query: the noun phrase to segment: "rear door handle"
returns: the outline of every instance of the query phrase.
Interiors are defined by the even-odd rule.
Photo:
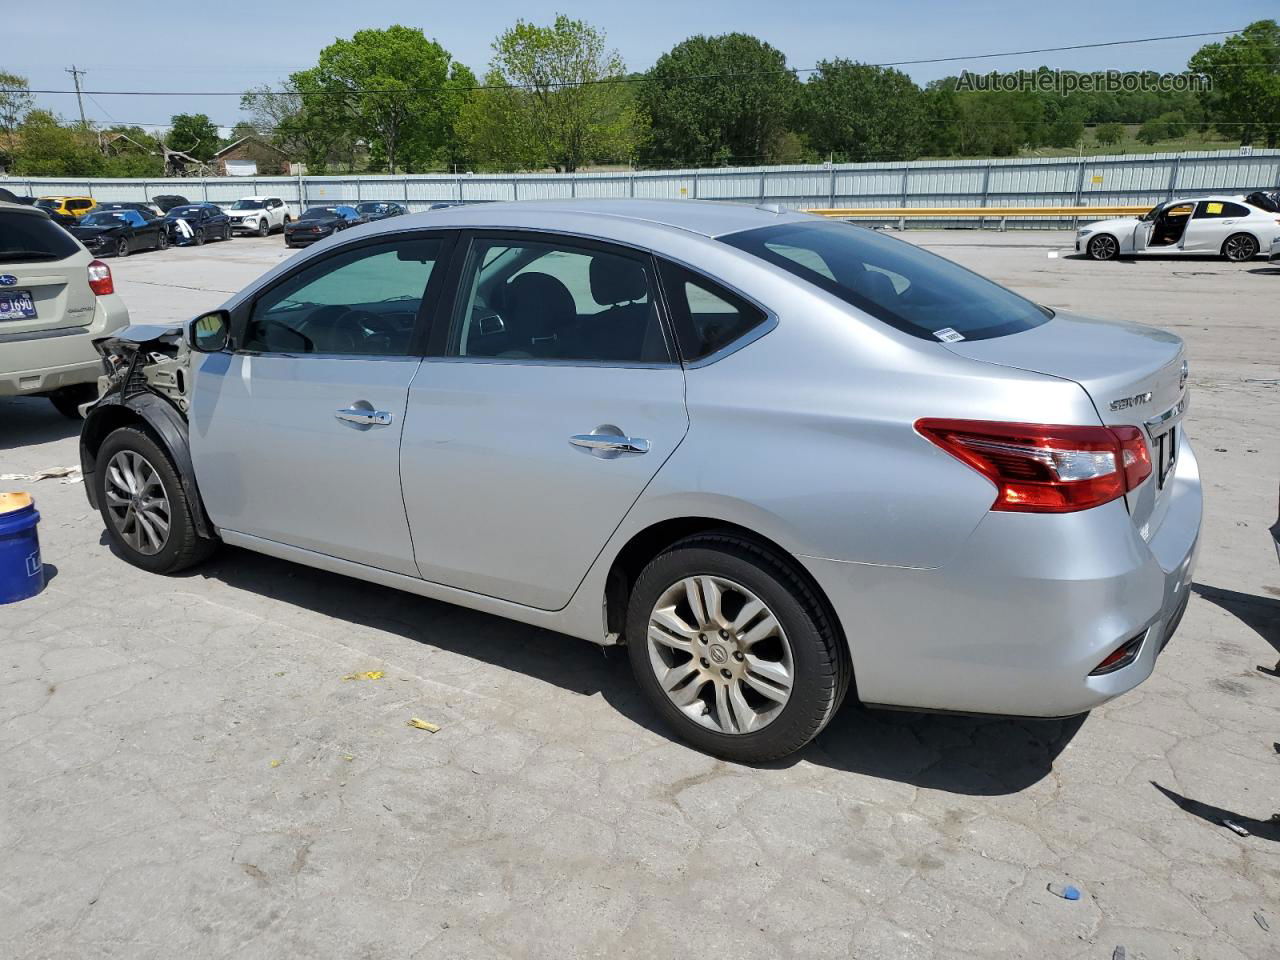
[[[390,425],[393,421],[393,414],[389,412],[356,407],[342,408],[335,412],[336,419],[361,425],[372,426],[381,426]]]
[[[647,439],[630,437],[614,434],[584,434],[569,437],[570,444],[587,450],[595,455],[606,457],[628,454],[639,455],[647,453],[651,446]]]

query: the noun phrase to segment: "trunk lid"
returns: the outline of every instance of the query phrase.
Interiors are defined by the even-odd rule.
[[[1187,403],[1184,345],[1179,337],[1161,330],[1134,323],[1099,320],[1061,312],[1046,323],[1024,332],[989,339],[945,344],[954,353],[972,359],[1076,381],[1087,393],[1104,425],[1135,425],[1144,432],[1152,462],[1152,475],[1126,498],[1132,518],[1146,540],[1159,527],[1165,504],[1165,480],[1172,469]]]
[[[17,319],[0,320],[0,334],[25,334],[60,328],[90,325],[95,315],[96,299],[88,284],[87,266],[91,258],[87,253],[82,252],[62,260],[39,262],[20,262],[0,265],[0,273],[14,278],[0,292],[29,291],[37,316]]]

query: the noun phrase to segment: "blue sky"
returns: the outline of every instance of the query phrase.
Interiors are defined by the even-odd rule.
[[[872,3],[855,0],[745,3],[740,0],[644,0],[638,4],[492,0],[482,3],[430,0],[266,0],[256,3],[216,0],[199,4],[128,0],[109,5],[81,0],[3,0],[4,69],[27,76],[33,88],[71,88],[71,77],[62,70],[73,63],[89,72],[83,83],[89,90],[237,90],[278,79],[314,63],[318,50],[338,36],[349,36],[358,29],[401,23],[419,27],[480,74],[488,62],[492,38],[519,18],[546,23],[559,11],[602,27],[631,69],[644,69],[679,40],[696,33],[749,32],[782,49],[792,67],[809,67],[822,58],[841,57],[876,63],[1237,28],[1278,13],[1274,0],[1217,3],[1171,0],[1159,5],[1074,0],[1071,4],[922,2]],[[960,71],[1048,66],[1075,69],[1120,68],[1178,70],[1207,38],[906,68],[918,83]],[[86,100],[86,114],[95,121],[163,123],[175,112],[204,112],[225,126],[239,118],[238,97],[95,97]],[[77,115],[74,96],[40,96],[40,104],[68,118]],[[73,25],[77,41],[67,43]]]

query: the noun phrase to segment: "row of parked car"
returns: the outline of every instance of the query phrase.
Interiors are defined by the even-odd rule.
[[[280,231],[289,247],[304,246],[356,225],[408,214],[407,205],[393,201],[369,200],[350,205],[339,204],[310,206],[298,217],[281,197],[255,196],[242,198],[227,206],[205,202],[194,203],[179,195],[159,195],[148,201],[99,201],[87,196],[20,197],[0,189],[0,200],[35,206],[81,241],[92,254],[124,257],[141,250],[163,250],[172,245],[202,245],[207,242],[231,239],[238,233],[263,237]],[[454,205],[450,203],[435,203],[432,208]]]

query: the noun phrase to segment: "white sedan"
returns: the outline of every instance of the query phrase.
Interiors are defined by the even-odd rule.
[[[1152,255],[1219,255],[1234,262],[1247,262],[1271,246],[1273,239],[1280,236],[1280,219],[1277,214],[1255,206],[1239,196],[1208,196],[1161,203],[1139,217],[1125,217],[1095,222],[1078,229],[1074,248],[1097,260],[1108,260],[1123,256]]]

